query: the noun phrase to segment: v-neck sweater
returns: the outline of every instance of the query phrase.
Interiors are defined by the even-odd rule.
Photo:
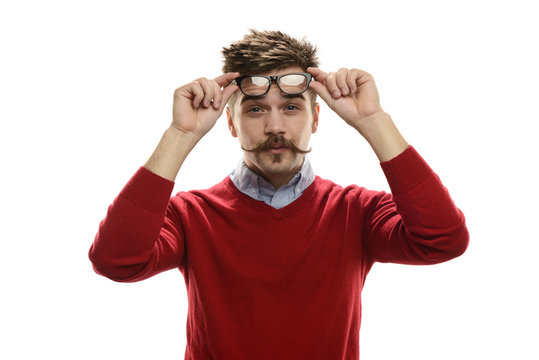
[[[468,245],[468,233],[463,216],[436,175],[412,147],[394,159],[381,165],[393,193],[374,191],[353,185],[344,188],[318,176],[298,199],[281,209],[275,209],[240,192],[228,177],[210,189],[181,192],[170,198],[174,183],[160,177],[141,167],[130,180],[109,208],[89,253],[95,271],[113,280],[127,282],[145,279],[165,270],[178,268],[184,276],[188,297],[187,340],[185,359],[359,359],[359,333],[361,318],[361,293],[366,276],[375,261],[409,264],[433,264],[449,260],[463,253]]]

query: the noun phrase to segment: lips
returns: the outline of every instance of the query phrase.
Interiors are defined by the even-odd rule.
[[[284,152],[289,148],[279,144],[276,145],[272,145],[267,151],[271,154],[280,154]]]

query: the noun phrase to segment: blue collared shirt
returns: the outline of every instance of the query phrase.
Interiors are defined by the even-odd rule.
[[[267,204],[277,209],[285,207],[301,196],[301,195],[314,180],[315,176],[307,157],[305,155],[305,159],[301,169],[290,181],[287,185],[283,186],[276,191],[270,183],[247,167],[243,159],[229,176],[239,191],[247,195],[256,200],[263,201]]]

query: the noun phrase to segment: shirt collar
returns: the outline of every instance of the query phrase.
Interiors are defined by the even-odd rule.
[[[275,194],[276,191],[270,183],[247,167],[243,158],[238,164],[235,170],[229,175],[232,181],[241,192],[255,198],[260,197],[260,194]],[[305,156],[303,164],[299,171],[289,182],[285,187],[294,193],[296,197],[302,194],[309,185],[311,185],[315,178],[310,162],[307,156]]]

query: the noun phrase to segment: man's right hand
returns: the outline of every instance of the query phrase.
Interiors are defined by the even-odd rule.
[[[182,164],[190,152],[201,138],[213,127],[233,93],[238,89],[237,85],[227,85],[240,74],[238,73],[226,73],[212,80],[205,78],[201,78],[179,88],[174,92],[173,117],[172,123],[163,135],[156,149],[144,165],[146,169],[170,181],[174,181]]]
[[[227,73],[212,79],[200,78],[177,89],[174,94],[173,113],[173,118],[172,127],[187,135],[193,136],[197,141],[201,138],[213,127],[220,116],[229,99],[238,88],[237,84],[226,86],[240,74],[238,73]]]

